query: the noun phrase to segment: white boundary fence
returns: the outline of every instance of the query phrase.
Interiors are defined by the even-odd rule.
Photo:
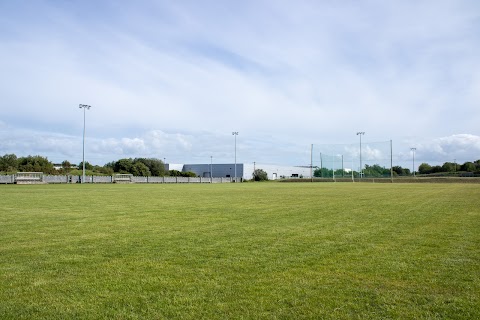
[[[131,183],[153,183],[151,184],[160,183],[229,183],[233,182],[234,178],[228,177],[215,178],[197,177],[173,177],[169,176],[161,177],[155,177],[131,176]],[[83,176],[61,175],[43,175],[43,183],[54,184],[61,184],[80,183]],[[85,180],[84,183],[115,183],[115,176],[85,176]],[[0,184],[12,184],[16,183],[16,179],[15,175],[0,175]]]

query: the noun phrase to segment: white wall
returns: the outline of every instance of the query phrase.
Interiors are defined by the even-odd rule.
[[[293,166],[285,166],[266,164],[261,164],[255,163],[255,169],[261,169],[267,172],[269,180],[273,180],[274,176],[274,173],[276,173],[276,179],[280,179],[283,176],[289,179],[293,175],[297,175],[297,177],[302,177],[307,178],[311,177],[310,168],[299,167]],[[243,179],[252,179],[252,174],[254,170],[254,163],[244,163],[244,172]]]

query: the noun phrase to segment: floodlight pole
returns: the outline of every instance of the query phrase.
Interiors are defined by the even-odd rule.
[[[86,120],[85,122],[86,116],[86,110],[91,108],[91,105],[79,104],[79,108],[83,108],[84,112],[84,117],[83,136],[83,155],[82,159],[83,169],[82,179],[81,183],[83,184],[85,181],[85,128]]]
[[[360,178],[363,178],[363,174],[362,159],[362,135],[366,134],[364,133],[366,132],[357,132],[357,136],[358,134],[360,138]]]
[[[235,161],[234,174],[235,182],[237,182],[237,173],[236,168],[237,170],[236,157],[236,140],[238,133],[239,132],[232,132],[232,135],[234,135],[235,141]]]
[[[413,177],[415,177],[415,154],[416,148],[412,147],[411,149],[412,153],[412,165]]]
[[[320,164],[321,174],[321,178],[323,178],[323,164],[322,157],[322,153],[320,153]]]
[[[391,139],[390,142],[390,162],[391,170],[390,168],[391,177],[391,181],[393,184],[393,144]]]
[[[313,171],[313,144],[311,144],[311,157],[310,161],[311,159],[310,166],[310,177],[312,183],[313,181],[313,174],[314,176]]]
[[[335,155],[333,155],[332,158],[332,176],[334,183],[335,181]]]
[[[211,156],[211,161],[210,176],[210,182],[213,183],[213,156]]]

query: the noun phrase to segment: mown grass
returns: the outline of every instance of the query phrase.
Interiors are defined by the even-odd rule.
[[[480,319],[480,190],[476,184],[379,184],[315,183],[309,184],[249,183],[244,184],[182,185],[80,185],[0,186],[0,319],[9,319],[315,319],[322,318],[343,319],[387,318],[400,319]]]

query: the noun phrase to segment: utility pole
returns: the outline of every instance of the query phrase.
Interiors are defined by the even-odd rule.
[[[412,163],[413,163],[412,165],[413,177],[415,177],[415,154],[416,148],[412,147],[411,149],[412,153]]]
[[[84,117],[83,136],[83,153],[82,162],[83,166],[82,179],[81,183],[83,184],[85,181],[85,138],[86,116],[86,112],[85,111],[90,109],[92,107],[89,105],[83,104],[79,104],[79,108],[83,108],[84,112]]]
[[[236,139],[239,133],[237,132],[232,132],[232,136],[233,134],[235,138],[235,163],[234,174],[235,182],[237,182],[237,172],[236,168],[237,170],[236,154]]]
[[[366,132],[357,132],[357,136],[358,134],[360,138],[360,168],[359,170],[360,178],[363,178],[363,174],[362,157],[362,135],[366,134],[364,133]]]

